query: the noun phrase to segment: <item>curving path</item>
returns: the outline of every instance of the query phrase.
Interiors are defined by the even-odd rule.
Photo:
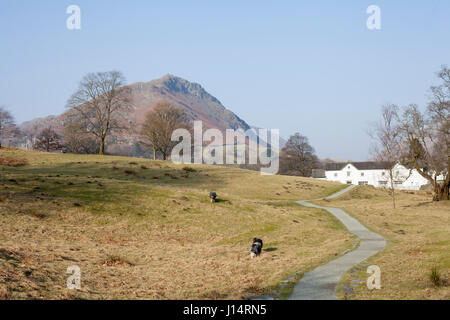
[[[295,286],[293,292],[288,298],[290,300],[337,300],[335,290],[341,276],[354,265],[358,264],[373,255],[379,252],[385,247],[386,243],[385,239],[380,235],[369,230],[365,227],[357,220],[346,213],[342,209],[329,207],[325,207],[313,204],[306,201],[298,201],[297,203],[304,206],[317,208],[326,210],[342,222],[348,230],[359,238],[360,244],[358,248],[309,272],[304,274],[300,281]],[[335,198],[356,187],[352,185],[326,198],[327,199]]]

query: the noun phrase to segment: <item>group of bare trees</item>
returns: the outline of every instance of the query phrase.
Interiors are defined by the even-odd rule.
[[[20,132],[16,125],[14,118],[9,111],[7,111],[4,107],[0,106],[0,148],[2,148],[2,140],[12,138],[20,133]]]
[[[44,128],[38,135],[35,140],[34,145],[34,149],[36,150],[48,152],[58,151],[62,149],[63,146],[61,137],[50,127],[48,128]]]
[[[125,79],[121,72],[115,71],[108,72],[89,73],[80,81],[78,89],[70,98],[67,103],[68,112],[64,120],[63,128],[57,133],[55,129],[51,127],[42,128],[34,139],[33,144],[34,149],[48,152],[63,151],[71,153],[88,154],[97,153],[101,155],[105,153],[107,139],[112,135],[126,131],[138,134],[140,144],[153,154],[155,160],[159,154],[164,160],[168,158],[175,142],[171,141],[172,132],[176,129],[180,128],[192,130],[192,126],[183,110],[165,102],[159,102],[146,116],[141,128],[132,128],[133,122],[129,120],[129,112],[132,108],[132,95],[131,88],[125,86]],[[0,149],[4,140],[13,138],[20,133],[10,112],[0,105]]]
[[[312,169],[316,168],[319,164],[318,158],[315,154],[315,150],[309,143],[308,138],[298,133],[296,133],[290,137],[280,154],[280,174],[292,175],[308,177],[311,177],[312,173]]]
[[[33,144],[33,148],[37,150],[49,152],[56,151],[60,151],[63,147],[63,142],[62,137],[55,132],[50,126],[41,130],[34,140]],[[2,140],[10,139],[18,136],[22,133],[17,126],[13,117],[10,112],[5,109],[6,108],[0,106],[0,149],[2,146]]]
[[[426,111],[422,112],[416,104],[401,107],[394,105],[386,105],[382,107],[382,121],[372,128],[371,135],[376,143],[374,153],[377,160],[392,164],[397,162],[414,169],[429,182],[433,189],[435,201],[448,200],[449,196],[450,177],[450,70],[447,66],[443,66],[437,74],[442,84],[431,87],[429,101]],[[392,166],[390,166],[391,187],[393,200],[395,207],[395,197],[393,179]]]
[[[165,161],[174,145],[171,139],[172,133],[175,129],[182,128],[190,130],[191,126],[183,110],[165,102],[159,102],[146,116],[141,128],[131,128],[130,122],[127,116],[132,108],[132,93],[130,88],[125,85],[125,78],[120,72],[111,71],[102,73],[90,73],[82,79],[77,90],[68,101],[67,106],[71,111],[70,119],[64,128],[63,136],[66,149],[72,153],[92,153],[96,148],[99,154],[104,155],[107,139],[111,134],[129,131],[137,132],[142,145],[152,152],[154,160],[159,153]]]
[[[88,132],[86,123],[77,116],[75,116],[68,119],[68,121],[65,125],[62,134],[65,152],[66,150],[68,153],[81,154],[92,154],[99,153],[100,149],[95,137]]]
[[[144,122],[140,128],[132,128],[132,123],[129,119],[129,112],[132,108],[132,95],[131,88],[125,86],[125,79],[121,72],[115,71],[108,72],[89,73],[80,81],[77,91],[71,96],[67,103],[68,112],[65,118],[63,128],[59,134],[51,127],[43,128],[34,139],[34,149],[48,152],[61,151],[86,154],[97,153],[101,155],[105,153],[107,138],[114,134],[129,131],[138,134],[140,143],[149,151],[151,151],[155,160],[159,154],[166,161],[175,143],[171,139],[173,130],[181,128],[192,130],[192,126],[183,110],[165,102],[159,102],[146,116]],[[19,131],[11,114],[0,105],[0,149],[2,140],[14,137]]]

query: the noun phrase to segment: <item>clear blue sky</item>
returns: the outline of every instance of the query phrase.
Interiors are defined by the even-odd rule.
[[[63,113],[66,102],[84,74],[90,72],[116,69],[124,73],[129,83],[154,79],[170,73],[201,84],[227,107],[251,124],[266,128],[280,128],[283,138],[298,131],[308,136],[319,156],[359,160],[368,159],[369,141],[364,128],[378,116],[380,106],[387,102],[406,104],[413,102],[425,107],[427,88],[436,82],[435,73],[442,64],[450,64],[450,1],[375,0],[345,1],[176,1],[60,0],[48,1],[1,0],[0,8],[0,105],[5,105],[20,122],[37,117]],[[82,28],[79,32],[66,30],[66,9],[71,3],[80,6],[82,13]],[[366,9],[371,3],[381,7],[382,28],[379,32],[366,29]]]

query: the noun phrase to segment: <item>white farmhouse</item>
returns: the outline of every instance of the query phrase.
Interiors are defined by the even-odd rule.
[[[362,185],[371,185],[377,187],[390,187],[390,179],[389,170],[390,164],[382,162],[350,162],[346,163],[330,163],[326,164],[325,168],[322,172],[322,179],[338,182],[345,184]],[[398,189],[413,190],[418,190],[423,186],[428,184],[429,182],[414,169],[410,169],[400,164],[394,164],[393,166],[394,188]],[[318,177],[316,171],[316,177]]]

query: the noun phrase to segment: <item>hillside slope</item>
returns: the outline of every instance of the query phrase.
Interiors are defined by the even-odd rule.
[[[333,193],[344,186],[338,184],[311,179],[282,176],[262,176],[257,172],[223,167],[202,165],[186,167],[168,162],[108,156],[91,156],[41,153],[14,149],[0,149],[0,298],[14,298],[161,299],[233,299],[268,293],[279,289],[280,281],[301,269],[299,275],[351,247],[351,237],[338,222],[325,212],[296,205],[293,200],[315,198]],[[82,291],[72,291],[65,289],[66,270],[69,265],[78,265],[82,272]],[[250,260],[249,251],[251,241],[254,236],[263,238],[265,251],[259,259]],[[10,158],[26,159],[30,164],[20,167],[5,166]],[[216,191],[220,200],[214,204],[209,203],[208,193],[212,190]]]

